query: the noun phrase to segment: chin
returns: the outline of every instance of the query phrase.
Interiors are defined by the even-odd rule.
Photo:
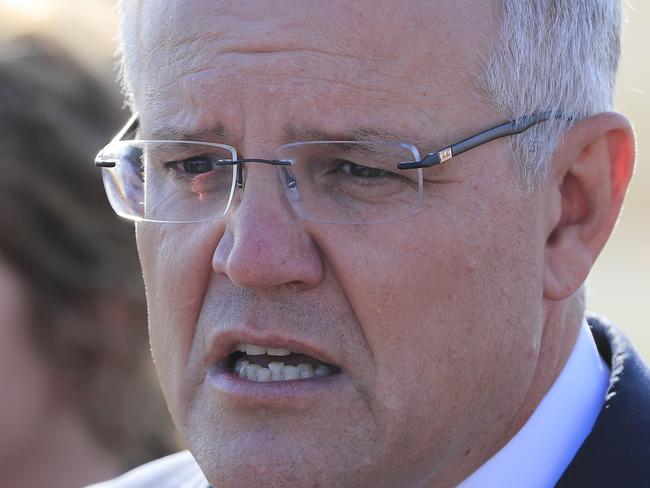
[[[257,425],[244,430],[225,432],[219,429],[204,429],[188,439],[188,445],[206,477],[215,488],[249,488],[255,486],[263,486],[271,488],[360,488],[365,487],[379,488],[382,484],[367,479],[368,473],[376,473],[378,463],[374,462],[376,455],[360,438],[352,443],[341,434],[332,433],[332,428],[324,435],[317,429],[299,429],[289,432],[286,425],[274,427]]]
[[[249,488],[255,486],[261,486],[277,488],[307,488],[322,487],[334,488],[342,485],[331,478],[326,460],[311,452],[289,452],[281,446],[266,448],[261,447],[256,449],[235,449],[229,452],[219,449],[212,452],[194,453],[205,475],[210,482],[212,486],[222,488]]]

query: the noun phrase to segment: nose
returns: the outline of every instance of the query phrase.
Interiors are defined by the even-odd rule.
[[[224,232],[214,252],[212,264],[214,271],[226,275],[234,285],[243,288],[266,289],[290,284],[301,289],[313,288],[323,279],[323,265],[321,256],[317,246],[307,231],[303,222],[294,216],[281,190],[274,167],[254,164],[248,169],[245,190],[240,200],[228,215]]]

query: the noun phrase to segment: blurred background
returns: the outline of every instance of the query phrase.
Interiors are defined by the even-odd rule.
[[[646,0],[631,0],[626,2],[623,36],[623,53],[619,76],[616,103],[617,110],[627,114],[634,124],[638,139],[638,158],[636,173],[628,195],[622,216],[612,237],[595,267],[588,281],[588,308],[609,317],[624,329],[646,360],[650,360],[650,320],[645,315],[645,306],[650,300],[650,151],[650,3]],[[0,0],[0,41],[27,32],[34,32],[54,40],[68,50],[106,85],[115,90],[114,52],[117,23],[113,0]]]
[[[127,118],[115,83],[112,55],[116,24],[112,1],[0,0],[0,230],[0,482],[0,488],[76,488],[114,477],[131,468],[181,449],[152,368],[147,339],[146,307],[132,224],[118,219],[107,202],[97,170],[92,163],[96,151],[114,135]]]
[[[624,329],[646,361],[650,361],[650,320],[647,316],[647,306],[650,301],[650,3],[646,0],[625,1],[623,34],[622,57],[617,86],[616,109],[629,117],[634,125],[637,137],[637,162],[635,175],[628,193],[622,215],[613,235],[596,264],[588,281],[588,308],[612,319]]]

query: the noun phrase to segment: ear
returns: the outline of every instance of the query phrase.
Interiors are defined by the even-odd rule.
[[[551,300],[562,300],[568,298],[581,286],[610,235],[620,212],[625,193],[633,173],[635,154],[634,132],[629,122],[623,115],[613,113],[603,113],[583,120],[568,131],[553,157],[546,185],[547,235],[545,254],[544,298]]]

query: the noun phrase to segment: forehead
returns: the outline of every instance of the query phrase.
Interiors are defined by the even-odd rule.
[[[218,106],[219,115],[212,115],[214,125],[231,125],[234,114],[249,113],[254,109],[270,114],[280,106],[283,113],[300,113],[303,118],[341,119],[355,113],[394,113],[396,105],[413,114],[419,113],[415,120],[430,122],[442,113],[447,117],[466,111],[466,101],[473,97],[471,85],[486,47],[493,36],[491,2],[472,0],[395,2],[391,0],[319,1],[289,0],[266,2],[250,0],[211,1],[183,0],[165,2],[147,1],[126,3],[123,28],[127,77],[138,109],[146,120],[147,116],[185,126],[205,125],[207,104],[213,113]],[[239,127],[232,132],[242,132],[245,128]]]

